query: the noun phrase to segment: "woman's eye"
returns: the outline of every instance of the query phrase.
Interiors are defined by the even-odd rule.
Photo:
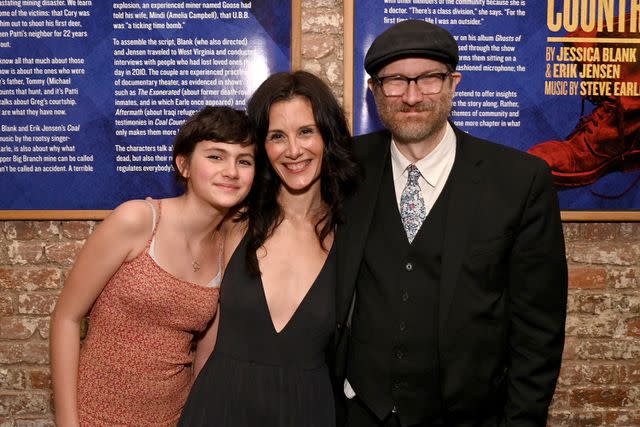
[[[218,155],[210,155],[206,157],[210,158],[209,159],[215,160],[219,160],[222,158]]]
[[[273,133],[269,135],[268,140],[271,141],[278,141],[283,139],[284,137],[284,135],[280,133]]]
[[[310,135],[314,133],[315,132],[313,128],[304,128],[299,132],[303,135]]]

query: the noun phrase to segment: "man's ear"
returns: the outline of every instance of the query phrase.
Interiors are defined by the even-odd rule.
[[[189,178],[190,171],[189,170],[189,159],[187,156],[183,155],[178,155],[176,158],[176,164],[178,167],[180,175],[186,180]]]
[[[373,93],[375,88],[375,80],[373,78],[369,78],[367,82],[369,90]]]
[[[452,91],[456,91],[455,90],[457,86],[460,82],[462,78],[462,77],[461,73],[457,72],[453,72],[451,75],[452,79]]]

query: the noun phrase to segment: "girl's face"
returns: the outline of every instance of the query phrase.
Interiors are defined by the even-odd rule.
[[[217,208],[228,209],[240,203],[248,194],[253,181],[255,170],[255,145],[244,146],[238,143],[230,143],[205,140],[198,142],[190,158],[183,156],[179,158],[177,163],[180,167],[181,174],[187,179],[189,191]]]
[[[289,100],[275,102],[271,106],[269,112],[269,127],[265,143],[266,154],[273,168],[286,188],[292,192],[304,192],[315,186],[319,186],[324,148],[324,142],[316,124],[311,104],[305,97],[297,96]]]

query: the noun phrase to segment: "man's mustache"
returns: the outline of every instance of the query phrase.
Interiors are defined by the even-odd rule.
[[[436,103],[421,103],[423,104],[412,105],[414,106],[402,105],[398,106],[392,110],[395,112],[401,112],[405,113],[410,112],[419,112],[432,111],[436,108]]]

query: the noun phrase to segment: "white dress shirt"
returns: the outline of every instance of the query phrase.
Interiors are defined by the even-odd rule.
[[[454,131],[447,121],[445,134],[433,151],[426,156],[415,163],[415,165],[421,173],[419,183],[427,214],[428,215],[439,195],[440,195],[450,173],[455,159],[456,147],[456,140]],[[399,150],[396,142],[392,139],[390,146],[391,159],[394,187],[399,211],[401,195],[408,181],[408,173],[406,169],[411,163]]]

